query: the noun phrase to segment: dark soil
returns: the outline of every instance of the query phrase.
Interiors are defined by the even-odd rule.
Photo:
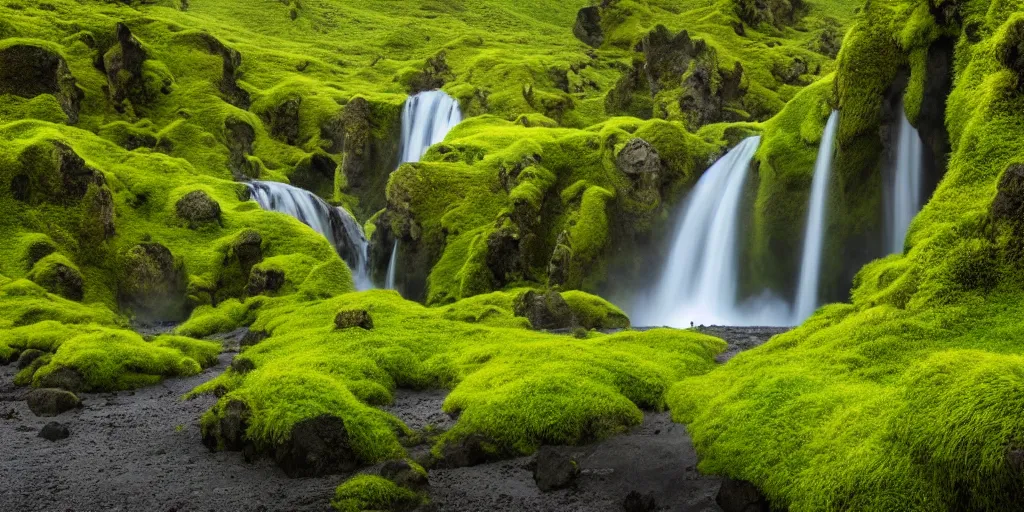
[[[0,481],[0,509],[24,511],[46,510],[99,511],[221,511],[328,510],[334,488],[348,476],[290,479],[269,459],[250,464],[238,453],[210,453],[200,441],[199,418],[216,400],[211,396],[183,402],[182,395],[223,371],[236,353],[239,332],[224,342],[227,349],[216,366],[194,377],[168,380],[161,384],[132,392],[80,394],[84,407],[50,418],[39,418],[30,412],[25,402],[26,388],[13,388],[14,365],[0,367]],[[715,499],[721,479],[696,472],[697,456],[685,427],[671,422],[668,413],[646,413],[644,424],[627,433],[589,446],[556,448],[578,462],[581,472],[574,487],[542,494],[533,479],[533,456],[465,468],[431,470],[429,477],[433,502],[439,511],[621,511],[626,496],[634,491],[655,501],[658,510],[685,511],[718,511]],[[456,421],[440,410],[447,393],[441,389],[421,392],[400,390],[388,410],[417,430],[431,424],[444,431]],[[731,346],[722,361],[785,330],[756,328],[704,328],[704,332],[727,339]],[[37,436],[49,421],[56,421],[69,428],[71,437],[53,442]]]

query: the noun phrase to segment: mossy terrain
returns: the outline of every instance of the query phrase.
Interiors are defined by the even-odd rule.
[[[836,82],[843,119],[839,144],[856,145],[857,134],[877,128],[879,107],[901,64],[911,69],[904,99],[909,119],[919,116],[926,67],[914,62],[924,57],[921,50],[943,37],[956,37],[954,74],[945,118],[952,149],[946,175],[929,203],[913,222],[904,253],[870,263],[857,274],[851,303],[827,306],[798,328],[704,376],[687,380],[672,389],[669,400],[675,419],[688,423],[703,457],[702,469],[755,482],[777,506],[797,510],[1019,510],[1022,483],[1018,460],[1024,428],[1017,412],[1020,383],[1022,281],[1020,218],[1013,206],[1020,198],[1016,170],[1024,144],[1019,127],[1024,121],[1024,100],[1018,56],[1024,3],[962,0],[958,2],[874,2],[847,37]]]

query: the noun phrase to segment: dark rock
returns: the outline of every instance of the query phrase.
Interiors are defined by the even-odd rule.
[[[617,156],[616,163],[619,169],[632,179],[637,180],[647,175],[657,176],[662,169],[662,161],[655,148],[646,141],[639,138],[634,138],[627,143]]]
[[[48,202],[64,206],[76,205],[84,198],[91,185],[98,186],[106,185],[103,174],[87,166],[84,160],[69,147],[62,142],[54,141],[44,141],[29,146],[19,155],[19,161],[23,173],[15,175],[11,183],[12,192],[15,199],[33,204]]]
[[[520,246],[520,239],[511,228],[502,228],[492,233],[487,240],[487,247],[486,264],[490,270],[497,287],[500,288],[513,281],[522,274],[523,267]]]
[[[43,351],[34,349],[27,349],[22,352],[17,359],[17,367],[19,370],[27,368],[34,361],[45,354]]]
[[[41,239],[30,243],[25,252],[25,258],[29,271],[39,261],[53,253],[57,252],[57,248],[51,240],[47,239]]]
[[[728,477],[723,479],[722,485],[716,497],[716,503],[722,508],[723,512],[768,512],[770,508],[768,501],[759,490],[749,481],[735,480]]]
[[[433,57],[428,59],[421,72],[411,78],[408,85],[408,90],[410,94],[414,94],[424,91],[438,89],[442,88],[446,83],[454,77],[446,61],[446,52],[442,51]]]
[[[300,161],[290,177],[292,185],[311,192],[321,197],[332,197],[334,189],[335,176],[338,165],[331,157],[320,153],[315,153]],[[346,154],[344,160],[347,164],[350,155]]]
[[[806,61],[798,57],[792,60],[788,65],[777,65],[772,68],[772,73],[780,82],[791,85],[805,85],[801,77],[808,73],[809,69]]]
[[[289,477],[308,477],[349,472],[358,467],[358,461],[351,447],[349,437],[343,420],[336,416],[326,414],[317,417],[300,421],[292,429],[290,439],[275,448],[275,458],[278,464]]]
[[[299,142],[300,128],[300,109],[302,102],[302,97],[297,95],[293,95],[283,101],[279,104],[266,110],[261,116],[265,124],[268,128],[272,136],[290,145],[295,145]]]
[[[794,25],[800,18],[806,10],[806,6],[803,0],[733,0],[736,13],[747,24],[755,27],[763,23],[771,24],[779,28],[789,25]]]
[[[254,128],[247,122],[234,116],[229,116],[225,121],[225,138],[230,152],[229,167],[236,177],[242,177],[259,178],[259,169],[254,167],[247,157],[253,154],[253,145],[256,136]]]
[[[652,96],[656,94],[662,89],[671,88],[679,84],[679,80],[686,72],[691,62],[696,55],[699,48],[691,39],[687,31],[683,30],[677,34],[672,34],[664,25],[658,25],[639,42],[638,48],[644,55],[646,63],[644,67],[651,89]]]
[[[539,489],[543,492],[547,492],[566,488],[574,485],[580,473],[579,465],[570,455],[550,446],[542,446],[536,456],[536,464],[534,470],[534,479]]]
[[[1024,223],[1024,164],[1013,164],[1007,168],[1000,179],[996,196],[991,206],[991,213],[995,218]]]
[[[31,279],[51,293],[55,294],[74,301],[81,301],[84,296],[84,282],[83,278],[77,269],[68,266],[61,263],[56,263],[39,273],[33,273]]]
[[[238,69],[242,63],[242,55],[238,51],[228,47],[218,39],[206,33],[201,33],[199,36],[206,45],[209,52],[222,58],[222,76],[219,87],[226,101],[239,108],[245,110],[249,108],[251,101],[249,93],[238,86],[237,81]],[[187,6],[187,1],[182,4]]]
[[[436,466],[444,468],[452,468],[469,467],[490,462],[496,458],[493,450],[488,448],[491,444],[484,436],[477,434],[472,434],[462,439],[445,443],[441,451],[442,455]]]
[[[538,165],[541,161],[541,156],[537,154],[531,154],[513,162],[503,162],[499,168],[499,180],[506,192],[509,192],[518,185],[518,179],[521,173],[526,169],[532,166]]]
[[[656,501],[654,497],[648,494],[642,494],[636,491],[631,491],[625,498],[623,502],[623,512],[652,512],[658,509]]]
[[[178,200],[175,206],[176,212],[178,217],[186,221],[192,230],[203,224],[213,222],[220,224],[221,208],[219,204],[208,195],[205,191],[199,190],[195,190],[188,193]]]
[[[578,11],[577,18],[574,26],[573,33],[575,37],[584,43],[594,48],[598,48],[603,44],[604,40],[603,30],[601,26],[601,16],[599,7],[592,6],[583,8]]]
[[[68,438],[70,435],[70,431],[66,426],[56,422],[48,422],[41,430],[37,436],[53,442],[54,442]]]
[[[247,286],[247,293],[254,296],[269,292],[276,292],[286,283],[285,274],[281,270],[253,268],[249,276],[249,280]]]
[[[406,460],[392,460],[384,463],[380,470],[380,476],[389,480],[402,487],[418,492],[424,493],[429,490],[429,482],[426,474],[416,470]]]
[[[247,444],[246,434],[251,416],[251,412],[247,404],[239,400],[230,400],[223,408],[219,420],[204,428],[203,435],[203,442],[212,452],[221,449],[232,451],[241,451]]]
[[[256,345],[270,336],[270,334],[265,331],[255,330],[249,330],[242,338],[240,342],[240,347],[246,347]]]
[[[232,254],[240,266],[240,269],[243,276],[249,276],[252,268],[263,260],[262,245],[263,241],[261,235],[253,229],[247,229],[237,237],[232,246]]]
[[[731,23],[732,27],[737,35],[742,37],[746,37],[745,25],[741,22],[735,22]]]
[[[61,389],[73,392],[84,391],[85,382],[83,377],[80,372],[75,369],[67,367],[61,367],[44,376],[40,380],[39,385],[46,388],[52,388]]]
[[[81,407],[81,402],[75,394],[61,389],[45,388],[34,389],[28,393],[26,398],[29,409],[37,416],[44,417],[52,417],[73,409]]]
[[[957,24],[962,20],[961,5],[961,0],[930,0],[929,4],[930,12],[937,23],[942,26],[952,26]]]
[[[85,97],[83,91],[78,87],[67,63],[60,55],[45,48],[26,44],[16,44],[0,49],[0,94],[10,94],[26,98],[33,98],[42,94],[50,94],[54,96],[67,116],[69,125],[78,122],[81,100]]]
[[[560,293],[553,291],[541,294],[531,290],[518,297],[514,307],[516,316],[527,317],[534,329],[563,329],[575,327],[577,323],[576,319],[572,311]]]
[[[831,18],[827,18],[825,28],[821,31],[815,44],[815,50],[819,53],[833,59],[837,57],[841,46],[844,35],[838,22]]]
[[[568,232],[564,231],[558,235],[555,247],[548,265],[548,278],[550,286],[559,286],[567,284],[570,274],[573,252]]]
[[[1017,90],[1024,92],[1024,19],[1017,19],[1007,28],[1005,39],[998,45],[997,54],[1002,65],[1011,70],[1017,76]]]
[[[372,330],[374,326],[372,318],[368,311],[359,309],[353,310],[344,310],[337,313],[334,322],[336,329],[345,329],[357,327],[367,330]]]
[[[81,240],[95,247],[116,235],[115,216],[115,208],[113,196],[109,188],[90,184],[83,199],[85,204],[83,215],[80,222],[79,229]]]
[[[652,87],[648,80],[648,76],[645,70],[645,62],[637,57],[630,68],[619,79],[613,89],[608,92],[605,99],[605,110],[611,114],[628,115],[644,119],[650,119],[653,115],[653,101],[650,91]]]
[[[747,92],[742,88],[743,67],[738,61],[732,71],[727,73],[719,70],[717,52],[700,41],[696,46],[697,54],[694,64],[683,82],[683,94],[679,100],[680,107],[687,119],[688,127],[694,131],[705,125],[716,122],[732,120],[725,113],[723,108],[727,103],[739,100]]]
[[[255,370],[256,367],[254,362],[248,358],[239,356],[234,358],[230,366],[233,371],[243,375]]]
[[[401,118],[394,106],[374,105],[362,97],[357,96],[351,99],[340,111],[321,126],[321,148],[329,154],[345,154],[341,164],[341,170],[352,193],[360,198],[360,204],[369,212],[379,211],[384,205],[384,195],[379,192],[386,187],[389,174],[398,166]],[[334,173],[337,166],[332,161],[329,166],[322,166],[322,170],[330,170],[330,176],[325,176],[324,183],[332,187],[326,190],[333,193]],[[308,190],[319,191],[316,186],[305,186]]]
[[[147,57],[146,53],[141,44],[134,36],[126,25],[119,22],[116,27],[117,44],[105,53],[103,59],[103,67],[106,73],[110,98],[118,112],[124,112],[124,101],[128,100],[134,103],[144,99],[144,92],[143,63]]]
[[[122,260],[118,291],[121,307],[132,312],[138,321],[145,323],[176,321],[182,320],[188,316],[189,310],[186,299],[186,274],[182,265],[165,246],[158,243],[146,242],[135,246],[126,253]]]

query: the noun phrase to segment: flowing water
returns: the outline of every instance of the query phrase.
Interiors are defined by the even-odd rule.
[[[261,181],[252,181],[247,184],[253,198],[265,210],[280,212],[294,217],[325,237],[351,269],[356,287],[360,290],[369,289],[373,287],[369,277],[368,264],[368,244],[361,226],[346,210],[332,206],[311,192],[284,183]]]
[[[918,213],[922,206],[923,156],[923,144],[918,132],[903,113],[899,127],[896,157],[891,168],[888,191],[886,195],[886,225],[887,241],[886,248],[889,253],[902,253],[908,228],[914,216]],[[902,106],[899,111],[904,112]]]
[[[395,280],[397,269],[397,258],[399,241],[396,238],[392,251],[387,270],[385,285],[385,289],[395,290],[396,288]]]
[[[798,324],[809,317],[818,306],[821,263],[826,233],[828,192],[835,149],[834,145],[839,121],[839,111],[833,111],[826,125],[815,166],[808,212],[798,289],[793,321]]]

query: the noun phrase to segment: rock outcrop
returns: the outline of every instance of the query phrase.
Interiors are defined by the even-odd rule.
[[[188,316],[189,310],[186,299],[186,275],[181,262],[176,259],[168,248],[158,243],[145,242],[131,248],[122,258],[121,270],[118,282],[118,296],[122,308],[133,313],[136,319],[145,323],[182,320]]]
[[[205,191],[200,190],[196,190],[188,193],[176,202],[175,208],[177,216],[186,222],[191,229],[195,229],[200,226],[207,223],[215,223],[220,224],[221,209],[219,204],[208,195]]]
[[[143,63],[147,58],[147,54],[140,43],[125,24],[119,22],[116,27],[116,35],[117,43],[104,54],[102,62],[107,78],[108,93],[111,101],[119,112],[125,112],[124,102],[128,100],[134,103],[143,99],[145,88],[143,73]]]
[[[277,291],[285,284],[286,278],[284,272],[276,269],[267,269],[255,268],[250,272],[247,287],[247,293],[253,296],[268,293],[272,293]]]
[[[629,141],[616,157],[616,164],[618,169],[629,177],[633,185],[629,195],[634,199],[645,204],[654,204],[661,199],[659,188],[664,164],[656,149],[643,139],[636,138]]]
[[[64,58],[57,53],[42,47],[26,44],[16,44],[0,50],[0,95],[9,94],[25,98],[33,98],[42,94],[50,94],[54,96],[67,116],[69,125],[78,122],[80,106],[85,94],[78,86]]]
[[[209,53],[222,57],[222,77],[219,84],[219,88],[225,100],[235,106],[242,109],[248,109],[251,102],[250,94],[237,84],[238,69],[242,63],[242,57],[241,53],[225,45],[219,39],[203,32],[200,37],[205,44]]]
[[[446,52],[442,51],[427,60],[422,70],[411,77],[408,81],[407,87],[409,94],[415,94],[420,92],[442,88],[448,81],[453,79],[454,76],[446,60],[447,56]]]
[[[771,24],[779,28],[796,23],[807,9],[803,0],[733,0],[736,14],[747,24],[755,27],[763,23]]]
[[[1018,19],[1010,25],[1006,31],[1006,36],[999,46],[997,52],[999,59],[1003,66],[1011,70],[1017,76],[1017,90],[1024,93],[1024,20]]]
[[[229,116],[225,121],[225,138],[230,154],[228,165],[234,175],[239,178],[247,177],[252,178],[259,178],[259,169],[250,162],[248,157],[253,154],[253,145],[256,136],[254,128],[247,122],[235,116]]]
[[[291,95],[279,103],[265,110],[260,116],[272,136],[290,145],[295,145],[299,142],[300,130],[300,109],[302,102],[302,97],[297,95]]]
[[[298,422],[292,429],[289,439],[275,447],[275,459],[285,474],[292,478],[310,477],[349,472],[357,468],[359,464],[351,446],[348,433],[343,420],[335,416],[326,414]]]
[[[553,291],[539,293],[532,290],[526,292],[517,299],[514,308],[515,314],[528,319],[534,329],[543,330],[573,328],[576,324],[576,319],[570,307],[560,293]]]
[[[601,17],[600,8],[595,6],[581,8],[578,12],[576,21],[573,29],[573,33],[576,38],[588,45],[595,48],[599,48],[604,43],[604,35],[601,23]]]

